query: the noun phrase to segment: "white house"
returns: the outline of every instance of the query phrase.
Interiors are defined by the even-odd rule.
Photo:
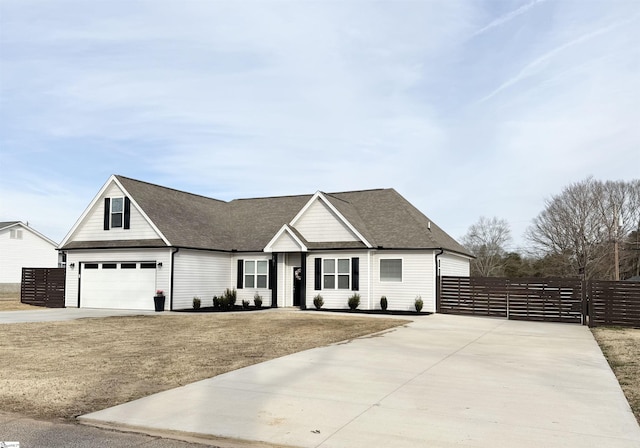
[[[19,293],[23,267],[41,267],[54,268],[59,266],[57,244],[28,225],[20,221],[12,221],[8,222],[0,222],[0,290],[5,293]]]
[[[347,299],[356,291],[361,297],[360,309],[380,309],[380,297],[386,295],[390,310],[412,310],[417,295],[422,296],[425,311],[435,311],[436,277],[439,268],[440,275],[468,275],[471,254],[393,189],[387,189],[232,200],[226,202],[119,176],[111,176],[61,243],[67,262],[66,307],[153,309],[153,297],[157,289],[165,291],[167,310],[191,308],[193,297],[201,297],[203,307],[227,288],[237,288],[238,300],[251,300],[257,292],[263,297],[264,306],[312,308],[314,295],[322,294],[325,308],[347,308]]]

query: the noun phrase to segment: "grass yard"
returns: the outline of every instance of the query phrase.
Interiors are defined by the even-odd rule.
[[[597,327],[592,329],[595,338],[614,372],[639,423],[640,423],[640,329],[628,328]]]
[[[31,310],[36,310],[41,308],[34,306],[21,303],[19,298],[0,298],[0,312],[5,311]]]
[[[396,319],[312,314],[281,310],[250,313],[170,314],[74,320],[76,321],[0,325],[0,401],[3,410],[37,418],[50,419],[61,418],[68,419],[247,366],[307,349],[326,345],[389,329],[408,322]]]

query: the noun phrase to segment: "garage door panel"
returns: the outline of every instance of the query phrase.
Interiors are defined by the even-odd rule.
[[[80,306],[90,308],[109,308],[154,310],[153,297],[155,292],[156,278],[155,262],[129,262],[123,263],[101,262],[99,263],[85,263],[81,273],[81,281]]]

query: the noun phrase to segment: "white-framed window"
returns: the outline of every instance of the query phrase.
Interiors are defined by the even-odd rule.
[[[23,237],[23,231],[19,229],[10,229],[10,239],[22,239]]]
[[[110,216],[111,228],[119,228],[123,227],[124,217],[124,197],[118,197],[114,198],[111,198],[110,204],[111,204]]]
[[[380,282],[402,282],[402,259],[380,259]]]
[[[326,258],[322,260],[323,264],[323,289],[350,289],[351,277],[351,263],[350,259],[334,259]]]
[[[268,288],[268,260],[245,260],[244,265],[244,288]]]

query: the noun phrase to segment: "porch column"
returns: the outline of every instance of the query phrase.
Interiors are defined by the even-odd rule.
[[[277,296],[278,292],[277,283],[278,276],[277,275],[278,255],[274,252],[272,255],[270,276],[271,286],[271,308],[278,308],[277,301]]]
[[[300,283],[300,309],[305,311],[306,307],[306,285],[307,281],[306,266],[306,253],[301,251],[300,255],[301,259],[300,264],[302,276],[302,280]]]

